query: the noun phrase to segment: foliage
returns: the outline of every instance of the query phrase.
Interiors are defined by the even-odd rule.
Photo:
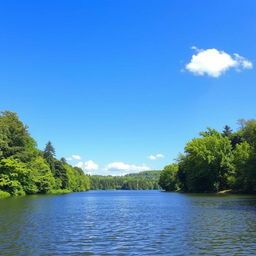
[[[0,199],[3,198],[10,197],[11,196],[8,192],[4,191],[1,191],[0,189]]]
[[[85,175],[81,169],[68,165],[64,159],[58,160],[55,156],[55,150],[51,142],[48,142],[43,152],[36,148],[36,141],[28,134],[28,127],[23,124],[19,119],[16,113],[8,111],[3,111],[0,115],[0,197],[11,195],[16,196],[28,194],[60,192],[75,191],[84,191],[89,190],[89,177]]]
[[[186,187],[188,191],[195,192],[200,192],[215,191],[222,190],[227,188],[227,178],[229,174],[232,170],[232,163],[233,157],[231,152],[232,148],[231,144],[228,138],[223,136],[217,132],[206,134],[201,138],[196,138],[187,144],[185,148],[185,153],[184,164],[180,166],[182,167],[186,178]]]
[[[164,167],[163,171],[160,173],[159,184],[164,190],[169,191],[176,191],[178,188],[177,175],[178,169],[178,165],[176,164],[172,164]]]
[[[232,189],[234,191],[246,193],[256,193],[256,120],[239,120],[240,128],[237,132],[233,132],[229,126],[225,126],[223,132],[221,133],[214,129],[209,128],[205,131],[200,133],[201,137],[192,139],[192,141],[188,142],[185,147],[185,153],[179,156],[177,161],[178,169],[177,173],[168,171],[169,166],[165,167],[161,173],[159,183],[164,190],[173,191],[178,187],[182,190],[188,192],[216,192],[221,190]]]
[[[55,180],[53,175],[46,161],[41,157],[38,157],[27,163],[27,166],[32,170],[33,170],[32,174],[34,183],[37,187],[37,192],[40,193],[47,193],[51,191],[55,188]]]
[[[168,191],[180,190],[190,192],[214,192],[222,190],[231,189],[234,191],[246,193],[256,193],[256,120],[239,120],[240,128],[234,133],[230,127],[226,125],[221,133],[214,129],[209,128],[205,131],[200,133],[201,137],[193,139],[187,143],[184,150],[184,154],[180,155],[176,164],[167,165],[161,173],[158,171],[149,171],[121,176],[104,176],[96,175],[88,177],[80,168],[69,165],[63,157],[59,161],[56,157],[55,149],[50,141],[46,145],[44,151],[39,150],[35,141],[30,135],[28,131],[28,127],[21,122],[16,113],[8,111],[0,112],[0,198],[10,195],[15,196],[39,193],[61,193],[73,191],[85,191],[90,189],[158,189],[161,187]]]
[[[26,151],[30,151],[34,148],[36,144],[33,138],[29,135],[28,131],[28,127],[23,124],[18,118],[18,117],[15,113],[8,111],[2,111],[0,115],[0,157],[7,158],[16,154],[20,152]]]
[[[158,182],[160,175],[160,171],[146,171],[138,173],[128,174],[124,176],[106,176],[96,175],[90,176],[91,188],[91,189],[96,190],[113,190],[117,189],[130,190],[139,190],[156,189],[160,189]]]
[[[8,157],[10,158],[2,159],[0,162],[0,189],[9,193],[16,196],[21,195],[25,195],[25,193],[29,193],[28,194],[37,192],[35,184],[34,184],[32,179],[31,170],[27,168],[26,169],[26,164],[21,162],[21,161],[12,157]]]

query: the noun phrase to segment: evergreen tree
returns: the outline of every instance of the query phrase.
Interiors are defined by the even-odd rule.
[[[231,138],[232,134],[232,130],[230,126],[226,125],[225,124],[224,129],[222,132],[222,135],[226,137]]]
[[[52,144],[50,140],[46,145],[44,151],[44,157],[45,159],[50,158],[54,158],[55,156],[55,149]]]
[[[55,159],[54,161],[55,154],[55,150],[51,142],[49,141],[46,145],[44,150],[43,152],[43,156],[46,161],[48,164],[50,168],[50,169],[54,176],[55,176],[55,171],[56,173],[55,166]]]

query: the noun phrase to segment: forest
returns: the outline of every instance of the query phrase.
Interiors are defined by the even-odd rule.
[[[90,176],[85,174],[81,168],[71,166],[67,163],[65,158],[57,159],[55,156],[55,149],[50,141],[46,144],[44,150],[39,150],[35,141],[30,135],[28,131],[28,126],[24,125],[19,119],[16,113],[9,111],[2,111],[0,115],[0,198],[11,196],[17,196],[29,194],[44,194],[49,193],[53,194],[73,192],[86,191],[90,189],[97,190],[122,189],[126,190],[161,189],[158,183],[160,175],[160,171],[148,171],[132,174],[128,174],[124,176],[106,176],[96,175]]]
[[[28,131],[28,127],[21,122],[18,117],[17,114],[9,111],[2,111],[0,114],[0,197],[15,196],[28,194],[47,193],[63,193],[75,191],[84,191],[89,190],[90,186],[89,177],[84,174],[83,170],[77,167],[73,167],[66,162],[65,158],[56,159],[55,154],[55,149],[50,141],[47,143],[45,149],[42,151],[37,148],[36,142],[30,135]]]
[[[256,193],[256,120],[246,120],[242,119],[238,121],[239,127],[237,131],[233,132],[231,128],[226,125],[223,131],[219,133],[216,129],[209,128],[205,131],[200,133],[200,137],[193,139],[187,143],[184,150],[184,154],[180,154],[174,164],[167,165],[161,172],[159,183],[162,188],[167,191],[200,192],[216,192],[223,191],[237,193]]]
[[[92,191],[93,190],[120,190],[118,189],[125,190],[145,190],[160,189],[159,183],[160,171],[142,171],[144,172],[128,174],[123,176],[108,176],[96,175],[90,176],[90,181]]]
[[[39,150],[35,141],[30,135],[28,131],[28,127],[21,122],[16,113],[8,111],[2,111],[0,114],[0,197],[15,196],[30,194],[61,193],[85,191],[90,189],[95,190],[104,190],[117,189],[130,190],[163,189],[167,191],[198,192],[211,192],[228,191],[236,193],[256,193],[256,120],[239,120],[239,129],[234,132],[227,124],[222,132],[209,128],[205,131],[199,133],[200,137],[194,138],[185,145],[184,153],[178,156],[175,163],[165,166],[162,171],[147,171],[139,173],[128,174],[123,176],[116,176],[86,175],[81,168],[71,166],[67,163],[65,158],[57,159],[55,154],[55,150],[51,142],[47,142],[44,150]]]

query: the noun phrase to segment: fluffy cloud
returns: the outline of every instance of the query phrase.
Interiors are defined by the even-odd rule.
[[[113,162],[108,164],[106,169],[105,170],[112,174],[118,175],[122,175],[128,173],[134,172],[138,172],[150,170],[150,168],[148,166],[144,165],[139,166],[135,165],[132,165],[121,162]]]
[[[84,162],[80,161],[82,162],[78,162],[76,165],[76,167],[82,168],[83,170]]]
[[[67,161],[76,160],[80,160],[81,158],[81,156],[77,155],[72,155],[71,157],[67,157],[66,159]]]
[[[76,166],[86,171],[91,171],[98,170],[99,168],[98,164],[97,164],[91,160],[84,162],[81,161],[76,164]]]
[[[199,49],[195,46],[191,48],[196,51],[196,54],[192,55],[191,61],[185,66],[186,69],[196,75],[204,75],[206,74],[212,77],[218,77],[225,73],[228,69],[235,68],[236,71],[240,71],[242,69],[251,69],[253,66],[252,62],[243,57],[236,53],[230,55],[223,51],[218,50],[214,48],[210,49]]]
[[[159,158],[163,158],[166,157],[162,154],[158,154],[154,155],[151,155],[147,157],[151,160],[155,160]]]
[[[91,160],[90,160],[86,162],[84,162],[84,169],[87,170],[98,170],[99,168],[98,164],[97,164]]]
[[[82,159],[81,158],[81,156],[77,155],[72,155],[72,158],[78,160]]]

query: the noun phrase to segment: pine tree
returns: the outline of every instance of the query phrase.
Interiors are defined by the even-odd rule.
[[[226,125],[225,124],[224,131],[223,129],[222,135],[226,137],[231,138],[232,134],[232,130],[230,126]]]
[[[43,156],[46,161],[48,164],[51,170],[51,171],[55,177],[55,160],[54,158],[55,154],[55,150],[51,142],[49,141],[46,145],[46,146],[43,152]]]

